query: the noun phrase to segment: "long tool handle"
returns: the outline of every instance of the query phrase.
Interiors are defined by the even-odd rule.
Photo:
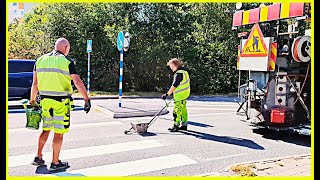
[[[166,104],[160,111],[155,114],[148,124],[148,127],[150,127],[153,122],[161,115],[162,111],[168,107],[169,107],[170,102],[167,103],[165,100],[165,104]]]
[[[21,99],[21,104],[22,104],[27,114],[28,111],[27,106],[27,104],[28,100],[24,99],[22,101]]]
[[[132,127],[128,130],[127,131],[129,132],[134,128]]]
[[[28,109],[27,110],[27,105],[25,104],[23,104],[24,109],[27,111]]]
[[[156,114],[150,121],[148,124],[148,127],[150,127],[153,122],[160,116],[162,112],[166,107],[166,106],[163,108],[158,112]]]

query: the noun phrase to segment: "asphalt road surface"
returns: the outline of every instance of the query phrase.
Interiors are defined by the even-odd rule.
[[[123,132],[131,127],[130,122],[148,121],[153,117],[126,118],[116,119],[92,109],[88,114],[82,111],[72,111],[70,131],[64,137],[60,159],[64,161],[68,161],[71,167],[65,171],[48,174],[48,169],[51,162],[52,153],[51,149],[53,133],[52,131],[44,148],[43,157],[46,162],[45,166],[34,166],[30,164],[37,152],[37,141],[41,130],[31,130],[24,127],[26,120],[25,113],[8,113],[8,170],[9,176],[209,176],[220,176],[222,171],[230,164],[263,159],[311,153],[311,138],[308,136],[289,134],[262,129],[258,129],[245,121],[246,117],[235,114],[239,106],[236,102],[226,100],[216,101],[209,98],[197,98],[187,102],[189,117],[188,131],[171,133],[166,129],[173,125],[172,116],[173,107],[169,107],[169,114],[160,116],[148,129],[148,133],[143,135],[135,134],[127,135]],[[159,99],[135,99],[136,103],[141,103],[147,106],[153,103],[164,103]],[[92,106],[108,102],[108,100],[92,100]],[[84,105],[81,100],[76,100],[75,104],[80,106]]]

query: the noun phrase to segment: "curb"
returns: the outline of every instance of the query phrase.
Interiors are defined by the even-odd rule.
[[[96,105],[95,107],[94,105],[94,110],[95,110],[102,113],[112,117],[115,118],[124,118],[135,117],[139,117],[152,116],[156,115],[159,111],[154,111],[143,112],[127,113],[115,113],[109,110],[98,105]],[[160,114],[163,115],[167,114],[170,112],[166,109]]]
[[[111,111],[107,110],[107,109],[97,105],[96,105],[92,108],[96,111],[112,117],[114,116],[114,113]]]
[[[232,102],[234,102],[234,99],[238,99],[239,98],[235,95],[215,95],[211,96],[191,96],[187,99],[192,100],[193,100],[201,98],[219,98],[217,97],[224,98],[234,98]],[[159,96],[122,96],[123,99],[161,99],[161,95]],[[119,99],[119,97],[117,96],[91,96],[90,99]],[[79,96],[75,97],[72,98],[75,100],[83,100],[83,98]],[[173,99],[169,97],[168,100],[169,100]]]
[[[123,99],[139,99],[137,98],[144,99],[153,99],[158,98],[156,99],[161,99],[161,97],[157,96],[122,96]],[[92,99],[90,100],[95,99],[119,99],[119,97],[117,96],[93,96],[88,98]],[[81,97],[75,97],[72,99],[77,100],[83,100],[83,98]]]
[[[231,168],[233,166],[248,164],[255,163],[270,161],[285,159],[293,158],[298,157],[311,156],[311,154],[301,154],[299,155],[287,156],[272,158],[265,159],[259,160],[248,161],[246,162],[236,163],[226,167],[223,171],[228,172]]]

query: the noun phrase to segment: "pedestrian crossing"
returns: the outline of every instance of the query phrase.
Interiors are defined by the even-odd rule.
[[[139,135],[128,136],[123,133],[124,130],[130,128],[129,122],[140,121],[144,119],[150,120],[150,118],[136,118],[121,120],[105,119],[99,119],[103,116],[98,115],[92,119],[88,120],[84,119],[73,124],[67,137],[63,143],[59,158],[63,161],[68,161],[71,167],[63,172],[48,173],[52,156],[52,151],[50,143],[52,142],[52,132],[46,145],[47,149],[43,151],[43,157],[46,162],[45,171],[38,171],[39,167],[30,165],[35,156],[37,147],[37,142],[40,131],[34,131],[24,128],[23,125],[15,124],[11,124],[8,129],[9,141],[9,155],[7,158],[8,176],[84,176],[88,177],[109,176],[131,176],[143,174],[145,175],[156,174],[160,175],[164,172],[176,176],[183,176],[185,172],[184,168],[194,168],[198,166],[203,160],[192,153],[180,152],[179,148],[175,144],[175,140],[170,142],[162,138],[167,136],[162,134],[166,134],[166,132],[160,132],[158,136],[143,137]],[[199,168],[196,168],[199,174],[204,172]],[[168,136],[166,137],[175,139],[178,136]],[[197,177],[197,172],[192,173]],[[16,116],[18,120],[23,119]],[[173,146],[178,149],[172,149]],[[22,150],[26,147],[26,151]]]
[[[72,125],[72,129],[79,129],[90,128],[106,126],[123,125],[123,123],[119,121],[112,121],[110,122],[106,122],[90,123],[73,124]],[[30,129],[28,129],[24,127],[22,128],[10,128],[9,131],[10,133],[27,132],[31,132]]]
[[[104,143],[97,145],[86,146],[86,144],[67,149],[62,148],[59,159],[64,161],[75,162],[88,158],[93,160],[105,157],[107,159],[110,157],[125,153],[128,154],[141,152],[143,154],[154,151],[158,152],[154,155],[150,156],[140,155],[136,157],[128,158],[120,158],[120,161],[112,161],[110,162],[103,160],[99,163],[92,163],[88,166],[86,163],[79,165],[70,163],[71,167],[64,172],[57,172],[48,174],[48,171],[43,173],[35,173],[33,169],[39,169],[31,164],[36,152],[23,154],[23,152],[15,153],[19,155],[12,155],[8,156],[8,160],[9,176],[25,176],[25,174],[29,176],[100,176],[128,176],[173,168],[177,168],[185,166],[197,164],[197,161],[179,152],[174,153],[174,152],[167,153],[166,151],[156,151],[160,148],[165,148],[171,145],[168,143],[163,144],[163,142],[159,140],[150,138],[146,139],[133,138],[136,136],[131,136],[133,139],[127,139],[124,141],[113,141],[109,143]],[[105,122],[87,123],[73,124],[73,131],[82,131],[82,129],[89,129],[93,127],[104,127],[115,128],[124,127],[125,123],[118,121],[109,121]],[[14,134],[16,136],[25,136],[27,132],[38,136],[39,132],[35,132],[25,128],[20,127],[9,129],[9,136]],[[52,151],[50,147],[50,151],[43,151],[43,157],[46,161],[47,159],[45,169],[49,168],[52,155]],[[17,139],[11,139],[13,144],[11,147],[15,148],[19,147]],[[19,173],[20,169],[29,169],[27,173]],[[32,142],[37,142],[36,139],[32,139]],[[36,149],[36,144],[33,143],[34,149]],[[123,134],[124,138],[129,137]],[[22,148],[28,146],[20,146]]]
[[[91,167],[73,170],[62,172],[58,172],[51,174],[40,174],[40,176],[128,176],[143,173],[171,168],[184,166],[188,165],[197,164],[197,161],[190,158],[185,155],[177,153],[179,154],[161,155],[156,157],[146,158],[135,160],[116,163],[108,164],[108,162],[104,165],[95,166]],[[60,155],[60,159],[65,160],[103,155],[114,154],[122,152],[130,152],[149,149],[156,148],[164,147],[165,145],[161,143],[156,140],[139,140],[127,142],[95,146],[62,150],[61,149]],[[8,163],[9,169],[19,167],[26,166],[30,166],[35,167],[30,164],[34,157],[34,154],[22,154],[24,155],[10,156],[8,158]],[[44,152],[43,155],[44,158],[50,159],[52,152]],[[50,165],[50,162],[45,163]]]
[[[247,161],[248,157],[264,157],[266,153],[271,153],[272,146],[266,146],[270,141],[261,140],[252,136],[251,132],[241,131],[243,126],[234,116],[235,112],[228,108],[223,111],[213,104],[209,104],[200,110],[198,106],[192,106],[189,116],[191,128],[186,132],[177,132],[171,133],[167,131],[168,126],[172,126],[172,108],[170,113],[159,118],[156,123],[149,130],[147,135],[139,135],[135,133],[131,135],[125,135],[124,131],[131,127],[130,122],[143,121],[150,121],[152,117],[144,117],[117,119],[107,118],[101,114],[92,112],[84,116],[82,112],[74,112],[72,122],[69,133],[65,136],[59,158],[63,161],[68,161],[71,167],[63,172],[48,173],[52,156],[52,139],[53,133],[50,134],[43,152],[43,157],[46,162],[45,166],[32,166],[31,162],[36,154],[38,137],[41,130],[36,131],[25,128],[25,114],[9,114],[8,123],[8,137],[7,174],[12,177],[41,176],[65,177],[70,176],[99,177],[148,176],[191,176],[195,177],[214,176],[223,176],[221,168],[224,168],[231,164],[242,161]],[[261,146],[265,146],[263,151],[251,150]],[[282,143],[281,147],[291,147],[289,143]],[[237,131],[233,132],[227,129],[236,127]],[[299,151],[303,152],[310,149],[303,147]],[[208,107],[213,107],[214,111]],[[273,145],[278,147],[278,143]]]
[[[144,159],[132,161],[118,163],[101,166],[75,170],[66,172],[62,172],[54,174],[46,175],[49,176],[64,176],[62,175],[69,176],[75,174],[82,176],[128,176],[136,174],[144,173],[152,171],[161,170],[171,168],[188,165],[192,164],[196,164],[197,162],[186,156],[181,154],[175,154],[171,155],[157,157]]]
[[[88,147],[72,149],[65,150],[61,150],[60,154],[60,158],[64,160],[66,160],[76,158],[80,158],[99,155],[103,155],[120,152],[131,151],[142,149],[145,149],[159,147],[164,146],[164,145],[156,141],[152,140],[145,140],[141,141],[129,142],[106,145]],[[34,159],[35,154],[25,154],[27,155],[9,156],[9,167],[13,167],[30,164],[30,160]],[[52,152],[45,152],[44,154],[43,152],[43,157],[51,157]]]

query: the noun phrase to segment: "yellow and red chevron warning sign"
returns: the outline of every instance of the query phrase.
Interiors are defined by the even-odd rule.
[[[270,71],[274,71],[275,69],[276,60],[277,56],[277,43],[271,43],[271,47],[269,59],[269,66],[268,70]]]
[[[242,49],[242,51],[240,55],[242,57],[263,57],[268,56],[268,50],[264,41],[264,37],[258,24],[255,24],[252,29],[250,34]]]
[[[310,7],[310,3],[292,2],[285,2],[283,3],[275,3],[272,5],[257,8],[243,11],[237,11],[233,14],[233,18],[232,25],[234,27],[251,24],[276,20],[290,18],[299,17],[303,16],[305,11],[307,10],[306,15],[310,14],[311,16],[311,13],[308,8]]]

